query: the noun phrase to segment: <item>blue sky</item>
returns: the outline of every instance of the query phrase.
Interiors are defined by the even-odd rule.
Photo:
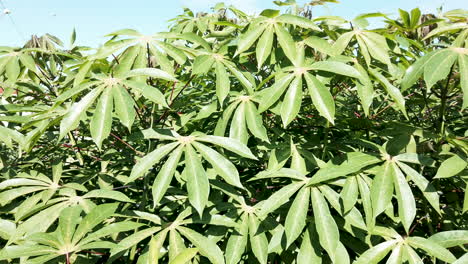
[[[196,11],[206,10],[221,0],[133,0],[129,1],[117,0],[0,0],[11,12],[12,23],[11,19],[3,14],[3,8],[0,4],[0,45],[21,45],[33,34],[39,34],[50,33],[59,37],[67,43],[74,27],[77,32],[77,44],[96,47],[106,41],[104,35],[118,29],[131,28],[138,30],[143,33],[148,34],[167,30],[168,20],[181,13],[183,6],[188,7]],[[396,15],[398,7],[408,10],[415,7],[420,7],[423,12],[434,12],[437,7],[443,5],[445,10],[460,8],[468,8],[467,0],[341,0],[339,4],[331,4],[326,7],[320,7],[315,11],[315,15],[337,15],[346,18],[351,18],[358,14],[378,11]],[[225,3],[232,4],[249,13],[255,13],[267,8],[277,8],[270,0],[226,0]],[[307,2],[304,0],[297,2]]]

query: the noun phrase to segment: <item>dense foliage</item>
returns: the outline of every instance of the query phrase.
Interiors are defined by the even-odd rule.
[[[23,48],[0,47],[0,169],[0,263],[158,263],[251,263],[467,263],[468,223],[467,167],[468,45],[468,12],[455,10],[435,15],[422,14],[418,8],[408,12],[400,10],[397,20],[380,13],[363,14],[350,21],[337,17],[313,17],[313,6],[327,1],[313,1],[305,6],[276,1],[288,11],[264,10],[259,16],[250,16],[231,6],[216,5],[211,13],[194,14],[190,9],[173,19],[169,32],[147,35],[128,29],[110,33],[108,41],[97,50],[74,45],[75,33],[68,48],[54,36],[33,37]]]

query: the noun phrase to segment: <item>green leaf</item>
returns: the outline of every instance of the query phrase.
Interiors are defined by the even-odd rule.
[[[32,256],[36,256],[48,254],[55,254],[56,250],[56,249],[47,246],[37,245],[21,245],[17,246],[16,245],[12,246],[7,246],[0,251],[0,260],[14,259],[16,258]]]
[[[212,55],[199,55],[201,56],[197,56],[193,62],[192,69],[192,74],[205,74],[211,69],[213,64],[214,64],[215,60]]]
[[[102,189],[98,189],[87,192],[84,196],[83,194],[82,198],[102,198],[115,200],[125,202],[133,202],[129,197],[122,193],[117,191]]]
[[[198,249],[196,248],[188,248],[184,250],[171,261],[168,263],[173,264],[184,264],[191,260],[191,259],[195,257],[198,252]]]
[[[283,103],[281,105],[281,110],[280,110],[284,128],[286,128],[289,123],[292,122],[299,112],[300,110],[302,99],[302,77],[298,76],[291,83],[284,97]]]
[[[312,70],[316,70],[330,72],[335,73],[341,75],[357,78],[362,78],[362,75],[353,67],[341,62],[333,61],[320,61],[314,63],[307,67],[308,69]]]
[[[84,237],[86,233],[89,233],[95,227],[113,214],[116,210],[118,206],[117,202],[112,204],[102,204],[95,207],[81,220],[79,224],[74,233],[72,243],[76,243]]]
[[[375,224],[375,219],[373,215],[372,204],[370,189],[368,184],[363,177],[364,176],[358,176],[357,179],[358,181],[359,191],[361,195],[361,199],[363,208],[366,218],[366,222],[367,228],[368,228],[372,230],[374,228]]]
[[[295,62],[297,57],[296,46],[294,41],[291,35],[284,27],[277,24],[275,24],[275,30],[277,37],[278,42],[280,45],[284,53],[290,61],[294,63]]]
[[[423,263],[422,259],[419,257],[415,250],[412,249],[409,245],[405,244],[404,245],[404,259],[406,259],[407,260],[409,264],[416,264]]]
[[[266,264],[268,260],[267,258],[268,254],[268,241],[266,236],[264,232],[259,232],[260,224],[257,218],[254,215],[250,214],[248,216],[249,231],[250,243],[252,251],[255,257],[256,257],[260,264]]]
[[[118,65],[115,66],[114,75],[117,76],[124,76],[127,72],[131,70],[133,65],[134,65],[136,59],[140,52],[144,52],[141,47],[142,46],[132,46],[124,51],[120,56]]]
[[[369,68],[369,69],[372,74],[372,75],[376,77],[380,83],[382,83],[387,92],[392,98],[402,113],[407,117],[407,115],[405,105],[405,100],[401,93],[401,91],[390,83],[383,75],[376,70],[371,68]]]
[[[320,82],[317,78],[308,73],[304,75],[308,87],[309,93],[315,106],[320,114],[327,119],[330,123],[334,124],[335,106],[333,98],[330,92],[325,85]]]
[[[145,83],[135,81],[131,80],[125,80],[121,82],[127,86],[137,91],[143,95],[146,98],[157,104],[161,105],[165,107],[168,107],[166,100],[163,94],[156,88]]]
[[[169,246],[171,250],[169,250],[169,260],[171,261],[175,259],[186,247],[185,246],[184,241],[180,234],[175,230],[177,229],[173,229],[169,231]]]
[[[358,199],[359,192],[359,188],[358,183],[356,177],[348,177],[347,176],[346,181],[340,194],[340,198],[343,205],[343,212],[346,213],[353,208],[356,203]]]
[[[334,55],[334,51],[331,44],[326,40],[316,36],[311,36],[304,40],[304,42],[305,44],[319,52],[332,56]]]
[[[272,49],[273,41],[273,36],[274,30],[273,26],[269,25],[263,33],[259,40],[256,48],[256,52],[257,66],[260,69],[263,64],[270,54]]]
[[[383,166],[379,170],[374,179],[371,186],[371,195],[372,205],[374,217],[376,217],[385,210],[391,201],[392,196],[394,187],[393,180],[396,176],[393,175],[395,171],[391,168],[392,166],[390,162],[385,162]]]
[[[221,62],[216,61],[215,63],[216,81],[216,93],[218,97],[218,99],[221,105],[229,93],[230,89],[230,82],[229,77],[224,66]]]
[[[289,74],[276,81],[275,82],[269,89],[268,87],[269,91],[268,95],[266,98],[262,98],[259,105],[259,109],[258,109],[260,113],[265,111],[266,110],[275,103],[279,99],[286,89],[288,85],[295,76],[291,74]]]
[[[228,69],[242,85],[247,91],[250,95],[251,93],[252,95],[255,84],[250,80],[254,80],[253,78],[249,78],[249,80],[246,76],[250,73],[241,72],[234,63],[229,62],[227,61],[223,61],[223,63]]]
[[[354,263],[355,264],[377,264],[381,260],[394,248],[395,248],[398,242],[397,240],[391,240],[384,242],[372,247],[362,254]]]
[[[290,14],[283,14],[278,17],[275,20],[280,23],[285,23],[290,24],[304,28],[311,29],[318,31],[322,30],[311,20],[301,16],[298,16]]]
[[[320,263],[322,262],[321,253],[321,248],[315,243],[318,239],[314,226],[310,225],[304,233],[302,241],[297,257],[297,264]]]
[[[148,245],[148,253],[147,258],[146,260],[147,264],[157,264],[160,256],[160,252],[164,242],[167,236],[167,232],[170,230],[166,229],[152,237]]]
[[[135,69],[128,72],[124,75],[124,78],[128,78],[142,76],[146,76],[160,79],[168,81],[177,82],[178,80],[170,74],[162,70],[154,68],[138,68],[140,69]]]
[[[205,135],[203,136],[197,137],[196,140],[199,141],[205,142],[217,145],[237,154],[244,157],[256,160],[257,159],[246,145],[235,139],[217,136]]]
[[[141,241],[151,236],[155,233],[161,230],[161,227],[151,227],[134,233],[126,237],[122,240],[120,241],[118,245],[111,250],[111,256],[113,256],[120,252],[121,252],[137,244]]]
[[[388,258],[386,264],[397,264],[402,263],[402,253],[403,251],[402,246],[401,244],[397,244],[393,249],[392,252]]]
[[[291,196],[299,189],[304,185],[304,182],[295,182],[281,188],[281,189],[275,192],[266,200],[261,204],[261,211],[257,214],[261,218],[265,218],[268,214],[272,212],[288,201]]]
[[[178,146],[171,154],[160,170],[153,183],[152,190],[153,202],[153,206],[156,207],[164,196],[171,182],[182,154],[183,148],[182,146]]]
[[[356,82],[356,86],[358,95],[362,105],[366,116],[369,116],[369,109],[373,101],[374,95],[374,88],[372,83],[368,75],[366,70],[359,63],[355,63],[354,67],[356,68],[361,75],[360,82]]]
[[[24,66],[29,70],[33,72],[36,72],[36,65],[34,60],[33,57],[27,54],[23,53],[22,52],[19,56],[19,59]]]
[[[391,162],[393,179],[395,186],[396,195],[398,202],[398,208],[399,216],[406,231],[408,232],[414,219],[416,215],[416,203],[412,191],[403,174],[397,166],[395,162]]]
[[[454,255],[449,251],[435,242],[432,241],[421,237],[408,237],[406,240],[407,242],[410,246],[418,248],[424,251],[430,255],[435,257],[443,261],[445,261],[451,263],[455,261],[456,261],[456,259]]]
[[[211,51],[211,48],[208,42],[204,39],[196,34],[191,32],[187,32],[180,35],[180,37],[187,40],[200,45],[201,46],[205,49],[209,51]]]
[[[391,63],[390,58],[388,54],[389,47],[388,46],[386,40],[384,36],[373,32],[369,32],[364,32],[358,33],[358,34],[364,41],[371,56],[380,61],[388,65],[392,64]]]
[[[125,88],[119,85],[117,85],[112,87],[113,91],[112,92],[115,108],[115,112],[121,123],[125,126],[130,129],[134,121],[135,117],[134,103],[132,98]]]
[[[462,109],[465,109],[468,105],[468,55],[459,54],[458,57],[458,62],[460,74],[460,83],[462,88],[463,96],[463,104]]]
[[[76,87],[80,85],[83,81],[88,73],[90,69],[93,64],[93,61],[89,60],[89,61],[84,62],[78,70],[78,71],[75,76],[73,83],[73,86]]]
[[[243,143],[244,144],[246,144],[248,140],[248,136],[245,117],[245,104],[241,102],[238,107],[234,113],[232,120],[230,129],[229,133],[229,137],[233,139],[237,140]]]
[[[285,224],[285,230],[287,242],[287,246],[291,245],[299,236],[304,228],[306,224],[306,219],[309,207],[310,188],[302,188],[296,196],[286,217]]]
[[[191,241],[198,249],[201,255],[206,257],[214,264],[225,264],[223,254],[219,247],[213,241],[198,233],[190,229],[178,225],[177,229],[180,233]]]
[[[401,91],[404,91],[411,87],[422,75],[425,67],[430,58],[435,54],[437,54],[435,52],[431,52],[422,57],[417,59],[410,67],[408,67],[403,78],[401,82]]]
[[[437,233],[428,238],[430,239],[429,240],[434,242],[445,248],[448,248],[458,246],[463,246],[463,245],[468,243],[468,230],[453,230],[451,231],[445,231]]]
[[[144,175],[153,165],[157,163],[163,158],[171,152],[179,143],[180,142],[172,142],[174,143],[167,144],[159,148],[158,148],[145,156],[139,160],[133,168],[131,172],[130,176],[126,181],[126,183],[131,182],[140,177]]]
[[[235,166],[226,158],[216,151],[200,143],[194,142],[193,145],[202,156],[206,160],[210,163],[218,174],[228,183],[240,188],[244,188],[240,180],[238,172]]]
[[[88,242],[95,241],[103,237],[118,234],[118,233],[136,229],[143,225],[144,224],[128,221],[122,221],[124,222],[119,222],[110,224],[88,235],[83,239],[79,242],[77,246],[84,245],[88,243]],[[76,237],[76,232],[75,235]]]
[[[248,31],[240,35],[238,42],[236,54],[239,54],[250,48],[253,44],[260,36],[266,27],[266,25],[251,24],[249,27]]]
[[[82,210],[81,206],[75,205],[77,206],[68,207],[62,210],[59,217],[59,222],[57,230],[57,236],[61,244],[69,244],[72,240],[73,234],[74,236],[76,226],[80,219],[80,214]]]
[[[431,31],[422,39],[425,40],[432,37],[448,31],[452,31],[462,29],[464,29],[468,27],[466,24],[467,23],[460,22],[462,23],[456,23],[450,24],[443,26],[439,26]]]
[[[465,169],[468,163],[467,163],[466,159],[463,158],[458,155],[453,155],[453,156],[447,159],[443,162],[441,164],[437,171],[435,178],[448,178],[456,175]]]
[[[456,261],[451,264],[463,264],[468,262],[468,253],[465,253],[464,255],[460,257],[457,261]]]
[[[109,136],[111,129],[112,119],[113,99],[111,91],[113,91],[108,87],[102,94],[99,100],[94,113],[92,119],[90,123],[90,127],[91,135],[93,139],[100,150],[102,145],[102,141]]]
[[[407,165],[403,163],[399,162],[397,162],[398,165],[409,178],[413,181],[423,194],[424,196],[436,211],[440,214],[441,214],[439,201],[439,196],[436,189],[435,188],[426,178],[416,171]]]
[[[235,230],[235,232],[231,234],[228,240],[225,252],[226,264],[238,264],[246,248],[248,239],[248,231],[249,225],[247,217],[248,217],[246,213],[240,218],[242,219],[240,227],[240,230]]]
[[[197,211],[201,215],[203,214],[203,210],[208,202],[209,192],[210,191],[208,178],[204,169],[202,165],[201,161],[191,145],[187,144],[185,147],[185,155],[187,184],[187,188],[189,200],[192,205]]]
[[[308,182],[308,186],[341,177],[354,173],[359,171],[367,166],[375,164],[381,162],[381,160],[375,156],[360,152],[347,152],[345,161],[339,165],[330,165],[320,169],[316,172]]]
[[[21,70],[19,62],[18,57],[15,56],[11,56],[9,60],[7,64],[6,63],[5,73],[8,81],[13,83],[16,82],[19,76]]]
[[[428,92],[434,84],[438,81],[443,79],[447,77],[450,72],[452,66],[455,62],[459,54],[449,49],[445,49],[435,53],[429,58],[425,65],[424,70],[424,79],[426,83],[427,88]]]
[[[74,103],[69,109],[66,114],[63,118],[60,124],[60,134],[59,139],[61,139],[70,131],[74,129],[78,126],[81,117],[84,113],[91,105],[103,90],[105,86],[103,86],[94,89],[85,96],[78,102]]]
[[[258,112],[256,107],[252,101],[249,101],[245,102],[245,116],[247,124],[247,126],[250,132],[256,137],[266,142],[270,142],[267,135],[267,131],[263,124],[263,121],[261,116]]]
[[[11,234],[15,233],[16,228],[16,224],[14,222],[7,220],[0,219],[0,238],[4,239],[5,240],[9,240]]]
[[[323,195],[318,188],[312,187],[311,190],[311,198],[316,228],[319,238],[320,244],[327,252],[330,256],[332,260],[338,257],[335,253],[338,246],[339,240],[339,231],[337,226],[329,210],[329,207]]]
[[[348,45],[351,39],[354,37],[355,33],[356,32],[351,31],[343,34],[336,40],[332,47],[332,49],[335,55],[341,55]]]

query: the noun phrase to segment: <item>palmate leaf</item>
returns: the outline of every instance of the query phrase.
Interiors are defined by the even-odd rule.
[[[162,93],[155,88],[146,84],[132,80],[126,79],[137,76],[147,76],[169,81],[178,81],[171,75],[161,70],[153,68],[143,68],[129,71],[118,77],[103,77],[96,82],[97,87],[93,89],[80,101],[73,104],[69,109],[63,118],[60,124],[60,135],[59,139],[63,138],[67,133],[77,127],[81,118],[99,96],[100,98],[96,107],[90,126],[92,137],[100,149],[103,141],[110,133],[112,122],[112,110],[114,109],[116,115],[120,120],[123,125],[130,129],[134,122],[136,113],[134,107],[134,101],[127,89],[134,90],[150,100],[163,106],[168,107],[165,99]],[[89,86],[83,86],[84,90]]]
[[[236,168],[229,160],[213,149],[204,145],[200,142],[206,142],[220,146],[241,156],[248,158],[255,158],[249,149],[238,140],[223,137],[202,135],[182,137],[178,135],[175,137],[161,134],[155,131],[150,130],[144,132],[145,138],[159,138],[159,139],[176,141],[157,148],[139,160],[133,168],[129,178],[125,181],[128,183],[133,181],[140,177],[144,176],[147,171],[154,166],[168,155],[168,159],[159,172],[153,184],[152,192],[153,196],[153,205],[157,206],[169,187],[183,152],[184,152],[184,159],[185,171],[187,178],[187,189],[190,202],[196,208],[201,216],[204,208],[208,201],[209,192],[210,188],[206,171],[198,154],[195,149],[199,152],[201,156],[211,164],[217,173],[229,183],[238,187],[243,188]]]
[[[258,39],[256,50],[257,62],[257,67],[260,68],[271,53],[272,49],[273,35],[275,35],[278,42],[287,58],[293,63],[297,63],[297,57],[296,48],[291,32],[288,32],[284,24],[290,24],[305,29],[310,29],[320,31],[320,28],[312,21],[302,17],[289,14],[284,14],[280,16],[268,18],[264,16],[258,18],[250,24],[249,29],[239,37],[239,43],[236,51],[236,55],[248,50]]]
[[[0,259],[14,259],[23,257],[40,256],[35,260],[44,259],[48,260],[90,248],[109,248],[115,245],[110,242],[99,241],[88,239],[86,243],[76,244],[85,234],[89,233],[99,224],[100,224],[112,214],[114,213],[117,208],[118,204],[103,204],[95,207],[90,211],[88,215],[84,217],[80,224],[80,214],[83,209],[79,206],[74,206],[63,209],[60,213],[59,222],[58,226],[55,232],[47,233],[36,233],[28,237],[32,241],[39,243],[35,245],[19,245],[9,246],[0,251]],[[109,232],[101,232],[100,236],[93,235],[95,239],[112,234]],[[125,232],[128,229],[120,229]]]

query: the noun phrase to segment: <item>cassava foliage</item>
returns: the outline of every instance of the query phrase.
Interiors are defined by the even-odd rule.
[[[400,11],[396,20],[380,13],[363,14],[349,21],[339,17],[314,17],[312,7],[328,1],[313,1],[305,6],[277,1],[286,11],[266,10],[253,17],[231,6],[216,5],[211,13],[195,14],[187,9],[173,20],[169,31],[146,36],[129,28],[111,33],[107,42],[96,50],[74,45],[76,34],[72,34],[70,47],[51,35],[33,38],[21,48],[0,47],[0,84],[1,90],[0,121],[0,263],[212,263],[216,264],[255,263],[468,263],[468,218],[467,171],[468,41],[468,13],[461,9],[433,15],[422,14],[420,10]],[[370,29],[368,18],[377,19],[379,28]]]

